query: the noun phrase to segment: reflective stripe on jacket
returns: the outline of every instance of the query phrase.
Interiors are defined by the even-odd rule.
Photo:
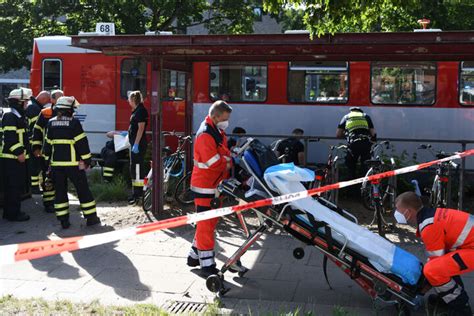
[[[418,233],[421,237],[425,245],[429,258],[437,257],[456,250],[468,248],[474,249],[474,216],[468,213],[453,209],[439,208],[435,210],[425,207],[417,213],[418,229]]]

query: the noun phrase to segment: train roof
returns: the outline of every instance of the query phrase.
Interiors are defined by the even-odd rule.
[[[109,55],[136,55],[149,58],[162,58],[168,60],[186,61],[239,60],[279,61],[292,60],[446,60],[474,60],[474,31],[459,31],[457,32],[411,32],[377,33],[343,33],[310,38],[308,34],[262,34],[240,35],[122,35],[107,36],[87,35],[72,36],[72,45],[78,47],[100,51]]]
[[[38,49],[39,53],[101,53],[101,51],[82,48],[71,46],[71,37],[67,36],[45,36],[43,37],[35,38],[34,41]]]

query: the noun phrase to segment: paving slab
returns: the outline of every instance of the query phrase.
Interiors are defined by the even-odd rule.
[[[174,301],[209,303],[215,299],[215,295],[207,290],[204,279],[199,276],[196,269],[192,269],[185,264],[194,234],[194,228],[189,226],[184,228],[154,232],[99,246],[31,261],[26,261],[0,267],[0,295],[12,294],[18,298],[39,297],[47,299],[67,299],[77,302],[88,302],[98,299],[105,304],[121,304],[151,303],[162,307]],[[299,311],[311,312],[315,315],[332,315],[337,307],[354,315],[375,315],[370,298],[345,274],[332,263],[328,261],[328,274],[332,289],[327,285],[322,268],[323,254],[313,247],[306,246],[285,233],[281,235],[269,233],[256,242],[241,259],[242,263],[251,270],[243,277],[229,273],[225,273],[225,284],[231,290],[221,299],[223,306],[222,313],[265,315]],[[36,197],[25,203],[25,208],[33,219],[27,223],[10,223],[0,220],[0,244],[63,238],[76,235],[93,234],[125,227],[112,225],[91,229],[86,227],[79,212],[70,213],[73,226],[69,231],[62,230],[52,215],[41,213],[40,199]],[[217,238],[217,262],[220,267],[240,246],[246,238],[237,223],[220,220]],[[115,213],[128,214],[132,217],[144,218],[138,208],[102,206],[98,206],[99,216]],[[403,247],[424,258],[421,244],[413,237],[405,235],[398,239]],[[465,277],[466,290],[474,298],[474,273]],[[293,258],[293,249],[301,246],[306,253],[302,260]],[[392,310],[386,309],[378,315],[392,315]]]

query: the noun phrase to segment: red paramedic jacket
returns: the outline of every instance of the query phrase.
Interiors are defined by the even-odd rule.
[[[196,193],[206,195],[215,195],[217,185],[224,179],[229,178],[229,168],[232,163],[230,152],[227,146],[227,138],[224,132],[216,127],[208,115],[201,124],[196,136],[193,155],[194,161],[194,165],[191,180],[191,190]]]
[[[459,249],[474,249],[474,216],[468,213],[453,209],[440,208],[434,209],[425,207],[417,213],[418,228],[417,235],[421,237],[425,245],[430,260],[431,259]]]

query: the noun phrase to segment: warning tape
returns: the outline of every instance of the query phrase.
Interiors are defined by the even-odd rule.
[[[133,236],[165,229],[169,229],[214,218],[221,217],[237,212],[265,206],[276,205],[293,201],[328,191],[342,188],[367,181],[377,180],[397,175],[404,174],[429,167],[439,163],[474,155],[474,149],[473,149],[444,158],[416,165],[351,180],[328,185],[322,187],[260,200],[229,207],[224,207],[203,212],[190,214],[159,221],[125,229],[91,235],[66,238],[58,240],[49,240],[0,246],[0,265],[4,265],[13,263],[24,260],[31,260],[58,254],[91,247],[116,241]]]

